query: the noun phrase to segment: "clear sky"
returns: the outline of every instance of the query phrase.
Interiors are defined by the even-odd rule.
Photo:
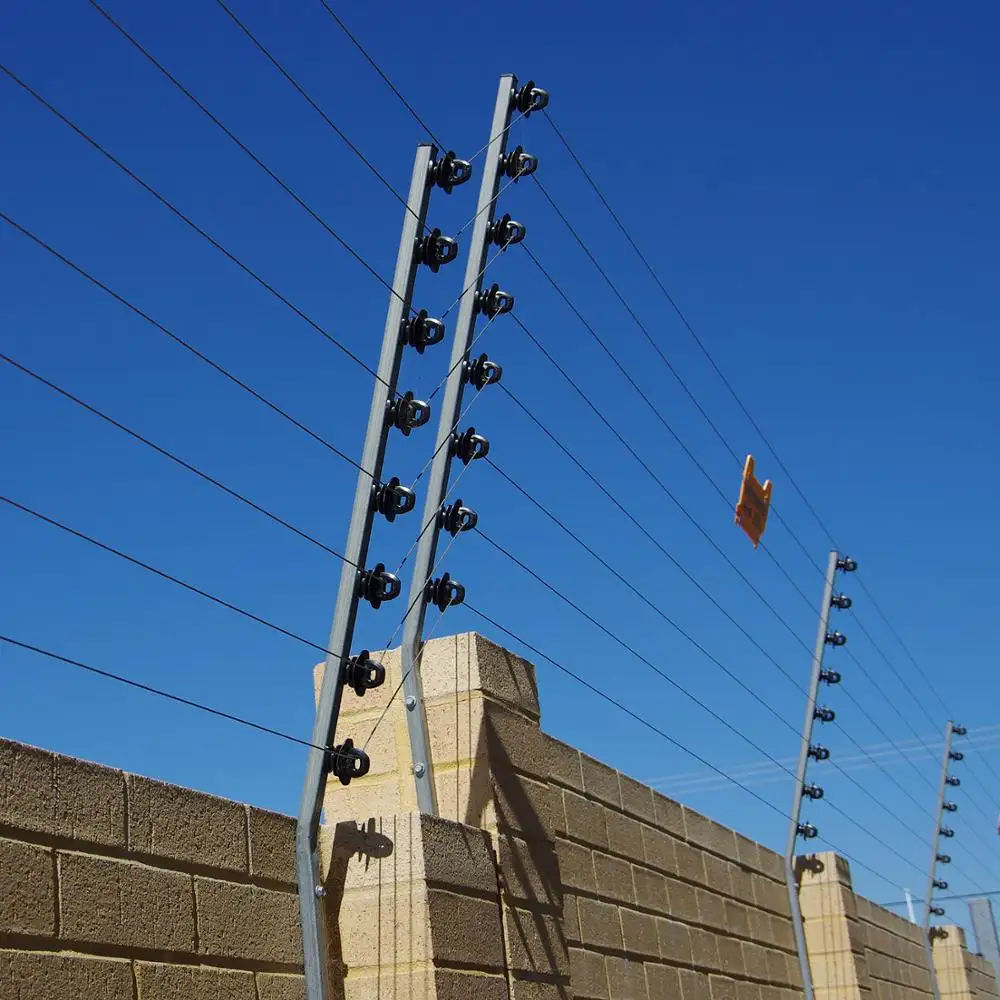
[[[784,4],[549,6],[349,5],[340,13],[423,116],[461,156],[486,143],[498,75],[509,70],[546,86],[558,122],[788,467],[947,706],[971,732],[948,878],[957,892],[999,888],[995,563],[997,323],[998,11],[994,4],[848,3],[831,8]],[[516,124],[512,139],[540,157],[539,175],[736,454],[754,453],[786,526],[773,519],[760,552],[731,524],[740,468],[530,180],[506,190],[499,206],[527,225],[529,245],[708,474],[698,470],[519,247],[509,251],[488,274],[517,295],[516,313],[672,491],[673,503],[506,316],[481,341],[504,365],[504,384],[594,473],[735,621],[739,629],[613,507],[499,389],[483,393],[468,418],[492,440],[491,456],[782,718],[776,718],[482,462],[470,468],[459,489],[488,533],[757,745],[750,746],[478,537],[462,536],[444,567],[466,584],[471,602],[787,812],[791,779],[761,752],[787,763],[795,754],[804,698],[771,661],[806,684],[824,561],[830,542],[605,212],[542,115]],[[5,77],[0,77],[0,208],[351,455],[359,456],[372,378]],[[369,364],[377,360],[387,292],[84,0],[43,0],[4,12],[0,60]],[[337,549],[344,545],[355,472],[5,224],[0,224],[2,350]],[[330,557],[6,365],[0,367],[3,492],[322,645],[328,630],[340,565]],[[6,506],[0,509],[2,632],[308,738],[313,652]],[[853,779],[817,766],[828,799],[807,809],[823,838],[860,860],[855,885],[877,900],[922,891],[941,733],[948,715],[855,580],[845,584],[856,605],[837,620],[850,645],[831,655],[845,682],[828,696],[839,717],[821,736]],[[142,5],[109,0],[109,10],[383,275],[391,276],[402,218],[400,204],[211,1]],[[8,647],[0,649],[0,734],[291,813],[298,809],[304,750]],[[420,129],[316,0],[296,5],[234,0],[234,9],[398,190],[405,191]],[[786,834],[782,817],[539,661],[545,729],[779,850]],[[419,276],[415,305],[439,314],[459,294],[463,264]],[[411,478],[431,453],[432,430],[392,438],[386,472]],[[477,182],[432,200],[429,222],[453,233],[473,214]],[[400,387],[426,395],[445,373],[446,351],[406,355]],[[356,647],[384,645],[403,614],[403,601],[361,614]],[[394,565],[417,531],[415,518],[377,525],[373,554]],[[427,622],[438,634],[477,628],[519,649],[464,608]],[[790,626],[786,629],[733,570],[734,564]]]

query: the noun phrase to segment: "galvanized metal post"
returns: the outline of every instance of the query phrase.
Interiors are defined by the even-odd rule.
[[[965,735],[966,730],[949,720],[946,727],[931,848],[927,885],[924,901],[923,928],[924,947],[927,965],[935,1000],[942,1000],[933,957],[933,938],[941,932],[931,926],[931,916],[944,916],[944,908],[933,904],[934,889],[948,889],[947,881],[937,878],[937,864],[950,864],[950,856],[939,852],[940,838],[950,839],[955,833],[943,824],[944,813],[957,811],[957,804],[945,800],[948,786],[959,786],[960,779],[948,774],[949,762],[962,760],[964,756],[961,752],[952,750],[953,735]]]
[[[442,400],[437,434],[420,525],[432,525],[421,535],[416,551],[402,642],[403,688],[418,806],[422,813],[437,814],[436,795],[426,724],[419,661],[427,605],[432,602],[442,609],[463,602],[465,588],[446,573],[433,580],[440,529],[445,528],[453,533],[475,527],[476,513],[456,502],[454,510],[443,510],[452,459],[456,455],[466,464],[487,454],[490,442],[471,427],[462,433],[457,430],[465,384],[473,377],[478,388],[499,380],[499,366],[493,365],[482,378],[476,377],[468,357],[477,316],[482,313],[491,319],[513,307],[513,297],[493,285],[485,294],[481,288],[490,244],[503,245],[509,227],[515,226],[523,239],[523,228],[506,218],[498,224],[493,222],[499,182],[505,175],[513,179],[534,171],[538,161],[518,148],[508,155],[506,151],[512,111],[518,109],[525,115],[546,105],[548,95],[530,82],[519,89],[514,75],[503,75],[500,82],[485,159],[446,383]]]
[[[836,684],[841,679],[838,672],[824,669],[824,656],[827,645],[842,646],[847,641],[843,633],[829,631],[829,616],[831,608],[846,609],[851,606],[851,599],[841,594],[833,595],[836,571],[853,572],[858,564],[850,558],[841,558],[836,550],[830,552],[825,577],[799,756],[785,857],[785,875],[805,1000],[813,1000],[814,994],[795,869],[795,854],[797,838],[812,839],[818,832],[814,826],[800,821],[802,804],[805,798],[812,800],[822,798],[823,790],[821,786],[805,783],[810,758],[820,761],[829,759],[829,749],[811,742],[815,721],[830,722],[836,717],[832,709],[817,706],[819,683]]]
[[[375,513],[382,513],[390,521],[415,507],[415,495],[395,478],[382,482],[382,471],[388,436],[393,425],[406,434],[429,419],[429,407],[408,393],[400,397],[396,387],[404,347],[408,342],[420,349],[443,338],[443,325],[421,313],[410,319],[412,294],[417,268],[422,261],[433,270],[455,258],[458,244],[436,231],[424,236],[429,195],[435,183],[447,190],[469,178],[470,166],[450,154],[435,163],[435,146],[420,145],[415,158],[360,467],[316,717],[296,833],[296,858],[307,994],[309,1000],[328,1000],[330,994],[325,949],[324,893],[318,859],[318,832],[328,774],[332,773],[344,783],[368,773],[368,757],[348,740],[335,748],[336,730],[345,683],[359,694],[384,682],[384,668],[368,659],[367,650],[350,657],[359,602],[363,597],[375,607],[400,595],[400,581],[381,564],[367,569],[368,552]]]

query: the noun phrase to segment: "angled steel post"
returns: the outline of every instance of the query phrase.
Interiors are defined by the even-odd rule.
[[[829,632],[829,616],[831,608],[846,609],[852,606],[851,598],[833,593],[836,571],[853,572],[858,564],[834,551],[830,552],[825,577],[799,756],[785,857],[785,876],[803,984],[804,1000],[813,1000],[814,994],[795,870],[795,852],[797,838],[811,839],[819,833],[813,825],[800,822],[803,799],[815,800],[823,797],[823,787],[805,782],[810,759],[821,761],[829,758],[829,749],[811,742],[815,721],[830,722],[836,717],[832,709],[817,706],[819,683],[836,684],[841,680],[839,672],[824,669],[823,663],[826,646],[843,646],[847,638],[838,631]]]
[[[950,856],[939,852],[940,838],[950,839],[955,832],[943,824],[944,813],[957,811],[957,805],[946,800],[947,788],[960,785],[960,779],[948,774],[949,765],[952,760],[959,761],[965,756],[962,752],[952,750],[953,735],[966,735],[966,729],[949,720],[946,727],[931,847],[927,885],[924,901],[923,928],[924,947],[928,971],[930,976],[934,1000],[942,1000],[933,957],[933,938],[940,933],[939,928],[931,928],[931,916],[944,916],[944,908],[933,904],[933,894],[936,889],[947,890],[947,881],[937,878],[937,864],[950,864]]]
[[[431,602],[443,610],[464,600],[464,588],[446,573],[433,580],[439,533],[443,528],[453,534],[474,528],[478,516],[458,500],[447,511],[443,509],[453,456],[466,463],[486,456],[490,442],[471,427],[464,432],[457,431],[465,383],[471,379],[478,389],[499,380],[501,368],[483,356],[474,366],[468,358],[477,316],[482,313],[491,319],[513,308],[513,297],[494,286],[483,293],[483,276],[490,246],[520,241],[525,229],[507,218],[495,225],[494,212],[500,180],[505,176],[515,179],[533,172],[538,162],[519,148],[508,155],[506,151],[512,111],[519,110],[525,115],[546,105],[548,94],[529,82],[519,89],[514,75],[501,76],[473,225],[469,251],[435,445],[420,526],[431,526],[421,534],[415,554],[402,643],[403,687],[418,805],[422,813],[436,815],[437,807],[419,667],[426,608]]]
[[[435,232],[424,237],[427,208],[432,187],[437,184],[447,190],[469,178],[470,166],[449,154],[435,163],[435,147],[421,144],[416,153],[357,484],[318,705],[296,833],[296,860],[308,1000],[328,1000],[330,994],[325,949],[324,892],[318,858],[318,834],[327,776],[331,773],[345,784],[368,772],[368,757],[349,740],[334,746],[344,686],[351,686],[358,695],[384,682],[384,667],[368,659],[367,651],[350,656],[359,601],[364,598],[375,607],[400,595],[401,582],[380,563],[367,569],[368,552],[375,513],[381,513],[390,521],[415,507],[415,495],[395,478],[383,483],[382,470],[388,437],[393,425],[406,434],[429,419],[430,409],[410,393],[401,396],[395,391],[404,347],[408,342],[420,349],[443,338],[444,326],[422,313],[411,320],[411,300],[417,268],[423,262],[435,271],[456,256],[458,243]]]

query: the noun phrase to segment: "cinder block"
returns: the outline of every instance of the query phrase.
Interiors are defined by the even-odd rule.
[[[748,911],[746,906],[733,900],[725,900],[726,921],[727,929],[731,934],[742,937],[750,935],[750,924]]]
[[[124,774],[119,771],[0,739],[0,824],[18,829],[74,839],[78,841],[121,848],[125,846]]]
[[[562,912],[563,930],[567,943],[576,944],[582,943],[580,932],[579,905],[579,899],[576,895],[564,894],[563,899],[563,907]]]
[[[492,845],[488,833],[453,821],[427,815],[419,815],[421,870],[428,882],[435,887],[497,895],[497,876]],[[527,845],[518,841],[522,853],[517,856],[517,864],[513,864],[514,854],[505,855],[516,870],[533,863],[536,876],[551,885],[558,875],[553,846],[542,842]],[[501,842],[510,852],[512,842],[509,838],[501,838]],[[401,823],[409,821],[412,813],[399,818]],[[504,872],[509,875],[511,869],[504,867]]]
[[[795,949],[794,933],[790,917],[771,915],[769,920],[771,928],[771,940],[779,947],[790,951]],[[850,926],[857,927],[856,923],[852,921]]]
[[[609,1000],[609,991],[604,957],[598,953],[577,948],[569,948],[572,996],[589,1000]]]
[[[615,770],[583,753],[581,759],[584,787],[587,795],[619,810],[622,808],[619,773]]]
[[[699,928],[693,927],[690,929],[692,950],[692,964],[698,967],[710,970],[720,970],[721,966],[718,949],[717,937],[716,933]]]
[[[735,868],[731,863],[723,860],[710,853],[705,853],[703,857],[706,884],[714,893],[729,896],[735,895],[732,881],[731,870]]]
[[[657,924],[657,919],[651,915],[639,912],[623,906],[620,910],[620,915],[625,951],[635,956],[641,956],[647,958],[654,958],[659,957],[659,950]]]
[[[341,820],[352,820],[365,825],[373,818],[404,813],[401,802],[400,781],[395,775],[371,780],[355,781],[346,787],[336,781],[327,783],[324,805],[328,815],[334,816]],[[475,825],[480,825],[481,816],[475,818]],[[454,803],[449,803],[451,811],[457,807]],[[441,784],[439,780],[437,785],[440,796]]]
[[[686,921],[695,922],[699,920],[696,891],[695,887],[683,882],[667,877],[665,881],[668,901],[668,912],[672,917]]]
[[[129,852],[246,873],[248,869],[248,850],[245,809],[241,804],[134,775],[128,775],[128,848]]]
[[[647,962],[644,967],[650,1000],[680,1000],[681,991],[679,970],[671,966]]]
[[[696,898],[700,923],[717,930],[726,930],[725,902],[723,898],[710,890],[696,889]]]
[[[781,855],[764,847],[760,846],[758,851],[760,864],[760,870],[767,876],[773,880],[781,883],[785,879],[784,868],[784,860]]]
[[[622,807],[625,813],[647,824],[655,824],[656,816],[652,790],[649,786],[623,774],[619,774],[619,779]]]
[[[751,941],[743,941],[741,945],[743,953],[744,964],[747,976],[759,980],[766,980],[768,972],[766,951],[763,946]]]
[[[609,845],[611,852],[628,858],[633,861],[644,861],[644,853],[642,827],[638,821],[608,809],[607,818]]]
[[[737,849],[734,831],[717,823],[684,806],[684,818],[686,835],[689,842],[730,860],[737,858]]]
[[[675,838],[663,831],[654,827],[642,826],[641,831],[643,850],[643,859],[652,867],[669,874],[677,874],[678,870],[677,852],[676,848],[677,842]]]
[[[253,974],[248,972],[169,964],[152,963],[139,961],[135,966],[135,977],[140,1000],[258,1000]]]
[[[607,849],[609,844],[608,833],[607,810],[601,803],[588,799],[566,789],[562,793],[566,819],[566,833],[573,839],[598,848]]]
[[[570,974],[569,961],[566,944],[556,915],[540,908],[532,909],[505,907],[504,915],[509,967],[514,973],[528,973],[565,978]],[[497,968],[503,968],[503,952],[497,951]],[[437,942],[436,927],[433,932]]]
[[[683,806],[679,803],[659,793],[654,791],[653,796],[656,825],[673,836],[679,838],[685,838]]]
[[[107,1000],[136,1000],[133,989],[131,964],[127,960],[97,958],[44,952],[0,950],[0,996],[5,1000],[74,1000],[81,998]]]
[[[256,878],[274,880],[292,885],[296,883],[295,837],[297,821],[292,817],[261,809],[247,806],[247,817],[249,840],[250,874]]]
[[[589,849],[568,841],[560,839],[556,841],[556,853],[564,887],[592,893],[596,891],[596,880],[593,861],[593,852]]]
[[[737,1000],[737,995],[736,986],[734,980],[726,976],[720,975],[709,975],[711,1000]]]
[[[711,1000],[709,977],[707,973],[682,968],[679,972],[681,987],[681,1000]]]
[[[606,964],[611,1000],[648,1000],[648,995],[644,967],[642,962],[630,959],[615,957],[607,957]]]
[[[618,909],[615,905],[587,898],[579,898],[579,909],[582,941],[585,947],[595,947],[610,950],[622,950],[623,944]]]
[[[473,997],[479,1000],[508,1000],[508,986],[506,976],[498,974],[485,974],[473,971],[463,971],[447,969],[436,969],[433,980],[436,996],[435,1000],[468,1000]],[[395,994],[395,998],[383,991],[370,1000],[421,1000],[423,995],[415,991],[411,982],[408,992],[399,991]],[[355,1000],[350,995],[345,1000]]]
[[[336,910],[328,915],[328,927],[339,927],[339,949],[335,939],[334,958],[351,972],[362,969],[369,970],[358,974],[369,975],[373,968],[389,974],[395,965],[431,962],[433,956],[431,920],[426,886],[419,882],[396,884],[389,883],[383,887],[347,890]],[[441,932],[452,940],[454,936],[450,918],[446,918]]]
[[[507,836],[499,836],[500,871],[505,891],[513,899],[532,903],[543,904],[558,908],[562,905],[562,883],[557,855],[553,844],[539,841],[528,842]]]
[[[432,888],[428,893],[428,906],[431,938],[433,943],[433,956],[436,963],[448,965],[459,963],[485,970],[499,970],[503,968],[504,954],[500,923],[500,908],[496,900],[484,900]]]
[[[55,870],[53,852],[48,849],[14,840],[0,839],[0,933],[52,937],[56,929]]]
[[[492,771],[496,774],[503,774],[511,770],[548,782],[555,761],[552,744],[542,735],[537,721],[489,700],[481,703],[483,707],[483,720],[485,736],[485,749]]]
[[[740,865],[755,871],[760,871],[760,866],[759,845],[755,842],[737,832],[736,837],[737,859]]]
[[[729,870],[729,876],[732,887],[731,891],[734,898],[748,904],[754,904],[755,900],[753,886],[753,877],[751,872],[735,864]]]
[[[620,902],[635,903],[630,862],[599,852],[594,852],[594,859],[595,874],[598,894]]]
[[[690,930],[686,925],[677,921],[665,918],[657,918],[656,922],[658,939],[659,955],[665,961],[678,964],[691,964],[692,954]]]
[[[789,985],[788,972],[785,953],[779,951],[775,949],[766,948],[765,952],[768,974],[767,978],[773,983],[783,985]]]
[[[196,877],[195,888],[199,934],[198,954],[298,965],[302,963],[301,933],[297,895],[290,893]]]
[[[257,1000],[306,1000],[305,976],[295,974],[257,973],[256,978],[258,995]]]
[[[527,974],[511,974],[509,1000],[564,1000],[567,996],[565,980],[547,980],[532,978]],[[507,994],[503,994],[503,1000],[508,1000]]]
[[[814,986],[818,989],[849,990],[855,990],[859,987],[855,955],[849,952],[831,953],[819,957],[819,961],[811,962],[811,972]]]
[[[633,884],[636,904],[641,907],[660,912],[666,912],[668,907],[665,879],[659,873],[643,867],[632,865]]]
[[[59,851],[57,857],[59,887],[60,937],[66,941],[189,952],[194,951],[195,937],[191,877],[182,873],[162,870],[136,863]]]
[[[743,977],[746,972],[741,943],[737,938],[721,935],[717,938],[720,966],[726,975],[737,978]]]
[[[682,879],[702,885],[706,885],[704,862],[704,852],[678,839],[675,843],[675,849],[677,857],[677,873]]]
[[[737,1000],[761,1000],[761,990],[758,984],[742,981],[737,981],[736,985],[737,991]]]
[[[557,787],[528,778],[511,774],[497,776],[494,785],[494,797],[495,812],[494,823],[490,823],[488,814],[484,825],[488,827],[495,825],[500,832],[520,834],[526,839],[551,840],[562,823],[562,804],[560,791]]]
[[[544,738],[549,744],[549,755],[552,770],[549,776],[551,780],[568,787],[577,792],[583,792],[583,783],[580,751],[547,735],[543,734]]]

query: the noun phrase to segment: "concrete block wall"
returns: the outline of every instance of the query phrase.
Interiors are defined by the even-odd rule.
[[[91,997],[112,1000],[298,1000],[304,996],[294,862],[294,824],[290,818],[0,739],[0,1000],[72,1000]]]

